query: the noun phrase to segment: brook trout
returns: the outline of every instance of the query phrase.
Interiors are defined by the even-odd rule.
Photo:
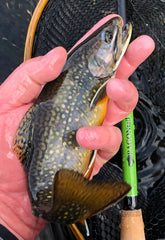
[[[87,218],[116,203],[124,197],[130,191],[130,186],[122,182],[99,182],[89,181],[88,178],[93,167],[95,155],[92,150],[85,149],[79,146],[76,140],[76,133],[79,128],[86,126],[96,126],[101,125],[105,115],[108,99],[106,95],[106,84],[109,79],[113,77],[129,43],[132,30],[131,24],[127,24],[122,31],[122,22],[119,17],[115,17],[103,25],[72,51],[69,55],[66,63],[60,76],[53,81],[45,85],[39,97],[33,107],[26,113],[16,134],[14,145],[14,150],[18,157],[21,161],[27,174],[27,183],[34,216],[42,217],[51,222],[55,221],[70,224]]]

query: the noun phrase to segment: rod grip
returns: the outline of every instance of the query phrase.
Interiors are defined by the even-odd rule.
[[[121,230],[120,240],[145,240],[144,225],[143,219],[142,217],[142,213],[141,209],[137,209],[139,210],[122,210],[121,217],[121,222],[120,226]]]

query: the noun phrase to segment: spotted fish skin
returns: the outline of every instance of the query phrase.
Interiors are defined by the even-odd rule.
[[[107,104],[106,88],[106,84],[109,79],[114,76],[116,70],[121,58],[125,51],[130,39],[131,26],[127,27],[122,38],[122,26],[120,17],[115,17],[106,23],[75,49],[71,52],[60,76],[50,83],[46,84],[35,104],[25,115],[15,137],[14,150],[21,161],[27,174],[28,189],[34,215],[43,217],[50,221],[60,221],[59,217],[56,213],[56,209],[62,207],[57,205],[55,201],[57,190],[55,179],[56,179],[56,173],[64,169],[70,170],[70,177],[73,170],[82,176],[86,173],[90,163],[93,150],[85,149],[79,146],[76,140],[76,133],[79,128],[86,126],[97,126],[101,124],[105,116]],[[84,207],[84,217],[81,213],[81,218],[92,215],[104,208],[107,203],[101,203],[101,205],[91,213],[88,208]],[[119,191],[121,198],[130,190],[129,185],[124,185],[123,191]],[[118,201],[120,197],[115,194],[109,201],[109,206],[114,200]],[[70,223],[73,219],[73,214],[70,213],[65,221]],[[73,200],[65,204],[69,207],[72,203],[76,205],[77,200]],[[65,195],[66,188],[61,190],[64,192],[63,200],[68,199]],[[75,174],[75,181],[79,181],[79,177]],[[77,215],[77,219],[74,218],[74,222],[81,219]],[[67,174],[61,174],[65,178]],[[90,195],[94,195],[91,190]],[[60,218],[64,221],[64,216]],[[99,192],[99,183],[97,190]]]

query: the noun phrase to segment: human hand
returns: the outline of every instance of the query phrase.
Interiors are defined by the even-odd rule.
[[[32,215],[31,206],[27,192],[26,181],[26,176],[22,166],[13,152],[12,146],[17,129],[24,115],[32,105],[39,94],[42,88],[45,83],[54,79],[59,75],[65,63],[67,57],[67,53],[62,47],[58,47],[43,57],[38,57],[25,62],[16,69],[0,87],[0,223],[6,227],[17,236],[18,239],[22,239],[33,240],[47,223],[46,221],[41,218],[37,218]]]
[[[34,217],[31,212],[31,207],[26,186],[26,176],[22,167],[12,150],[13,139],[17,129],[25,113],[32,105],[39,94],[44,84],[54,79],[59,75],[66,60],[66,51],[60,47],[53,50],[43,57],[38,57],[30,60],[24,63],[14,71],[4,83],[0,87],[0,163],[0,223],[7,227],[11,231],[20,239],[35,239],[38,234],[47,223],[43,219]],[[118,122],[131,112],[135,106],[138,98],[137,90],[131,83],[126,80],[131,73],[135,70],[137,66],[147,58],[154,49],[154,43],[148,36],[142,36],[131,43],[120,65],[115,79],[111,79],[107,86],[107,93],[109,97],[108,110],[102,127],[80,129],[77,134],[77,139],[80,145],[93,149],[100,149],[97,154],[96,162],[94,167],[93,174],[97,172],[104,162],[114,155],[118,149],[121,142],[121,135],[120,130],[112,126]],[[95,29],[104,22],[108,20],[106,18],[93,28]],[[113,14],[107,18],[113,17]]]

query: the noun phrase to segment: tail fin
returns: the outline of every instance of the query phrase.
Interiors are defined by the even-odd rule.
[[[72,170],[61,169],[56,173],[54,181],[54,191],[53,208],[45,216],[43,215],[44,218],[50,221],[60,222],[69,224],[77,222],[90,217],[94,215],[103,210],[112,206],[122,199],[131,189],[129,185],[123,182],[116,182],[108,181],[106,182],[90,181],[80,174]]]

